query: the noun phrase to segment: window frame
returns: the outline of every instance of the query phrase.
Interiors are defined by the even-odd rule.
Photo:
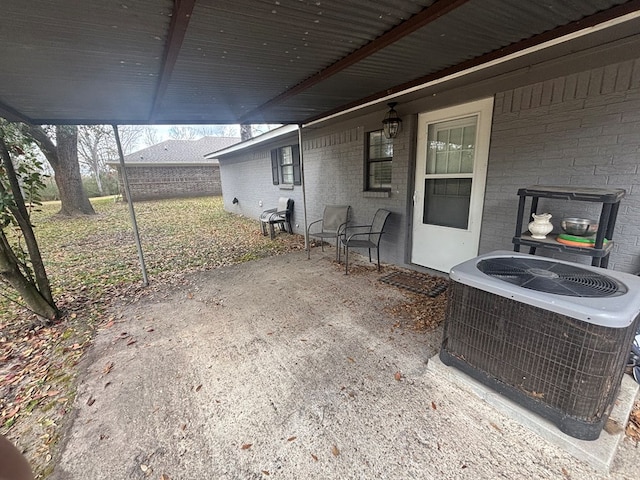
[[[364,172],[364,183],[363,187],[364,191],[373,192],[390,192],[392,188],[393,148],[393,139],[387,139],[384,135],[384,131],[381,129],[367,132],[365,138],[366,143],[365,147]],[[381,163],[389,163],[391,170],[391,175],[389,185],[381,187],[371,186],[370,181],[372,174],[371,168],[375,165]],[[379,157],[372,157],[372,145],[371,140],[372,134],[379,135],[383,142],[375,146],[382,146],[386,144],[391,146],[391,156]]]
[[[297,185],[301,185],[300,152],[298,144],[292,144],[279,147],[271,150],[271,159],[272,181],[273,185],[278,185],[283,189],[291,189]],[[290,149],[290,162],[282,163],[286,157],[282,154],[286,149]],[[285,174],[285,169],[290,170]]]
[[[294,186],[293,169],[294,164],[293,157],[292,146],[288,145],[290,146],[285,146],[278,149],[279,171],[280,184],[283,186]],[[285,156],[285,151],[287,153]]]

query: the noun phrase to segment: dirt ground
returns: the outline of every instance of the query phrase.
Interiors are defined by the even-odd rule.
[[[396,312],[409,299],[405,291],[379,282],[380,274],[373,269],[357,268],[347,277],[331,260],[334,251],[314,249],[310,262],[302,251],[193,275],[183,285],[163,288],[132,304],[119,306],[114,322],[99,331],[84,366],[74,405],[74,418],[66,431],[52,479],[249,479],[270,478],[293,479],[493,479],[497,478],[574,479],[636,479],[640,450],[634,441],[624,440],[609,477],[601,475],[499,413],[475,397],[461,391],[426,370],[428,359],[438,351],[442,328],[424,332],[399,323]]]

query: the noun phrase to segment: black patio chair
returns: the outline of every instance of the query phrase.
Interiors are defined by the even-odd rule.
[[[377,270],[380,271],[380,266],[379,245],[384,229],[387,220],[391,212],[383,209],[378,209],[375,214],[372,223],[368,225],[350,225],[346,227],[340,238],[340,245],[345,248],[345,274],[348,274],[348,266],[349,248],[367,248],[369,253],[369,260],[371,263],[371,249],[375,248],[377,255]],[[349,231],[355,229],[366,230],[361,232],[349,233]],[[340,255],[338,251],[338,261],[340,261]]]
[[[308,260],[310,257],[310,247],[309,236],[318,237],[321,241],[321,250],[324,251],[324,238],[335,238],[336,242],[336,249],[339,250],[339,237],[347,224],[349,218],[350,206],[327,205],[324,210],[323,218],[312,222],[308,225],[307,232],[307,246]],[[320,231],[311,232],[311,228],[314,224],[320,227]],[[336,251],[336,258],[338,261],[338,252]]]
[[[266,236],[268,227],[271,239],[275,239],[275,232],[274,225],[278,225],[281,231],[286,231],[291,234],[293,233],[291,225],[291,218],[293,210],[294,201],[292,199],[284,197],[280,197],[278,203],[278,207],[266,210],[261,214],[260,219],[262,234]]]

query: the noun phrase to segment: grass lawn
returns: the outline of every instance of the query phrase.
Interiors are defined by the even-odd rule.
[[[138,202],[135,207],[150,283],[148,290],[141,286],[142,276],[126,204],[107,198],[91,200],[98,215],[74,218],[57,217],[59,202],[48,202],[33,217],[36,234],[51,283],[55,299],[63,314],[62,320],[50,326],[40,326],[10,290],[0,284],[0,432],[19,445],[35,469],[38,478],[44,478],[52,469],[53,447],[58,439],[63,418],[72,406],[78,362],[91,341],[95,328],[110,321],[107,307],[115,300],[125,300],[142,295],[156,285],[179,278],[183,274],[251,260],[304,248],[302,236],[282,234],[271,240],[260,233],[259,222],[224,212],[221,197]]]

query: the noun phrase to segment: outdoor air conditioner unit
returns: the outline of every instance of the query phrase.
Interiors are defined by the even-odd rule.
[[[456,367],[483,383],[556,424],[564,433],[583,440],[594,440],[598,438],[617,397],[629,352],[640,321],[640,278],[628,274],[547,258],[511,252],[495,252],[472,259],[455,267],[450,272],[451,283],[440,358],[447,365]]]

